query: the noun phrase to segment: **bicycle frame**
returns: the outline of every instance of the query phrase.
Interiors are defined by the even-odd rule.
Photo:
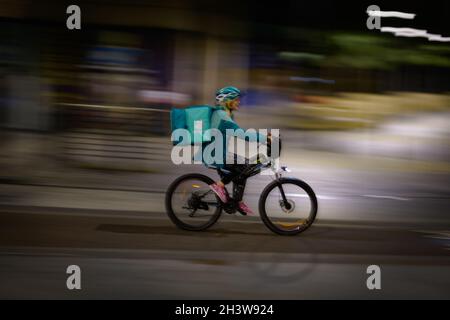
[[[232,182],[233,184],[232,195],[227,203],[222,204],[222,208],[228,213],[235,213],[238,209],[238,203],[242,200],[245,190],[246,183],[247,179],[258,174],[263,170],[269,168],[273,171],[276,178],[275,179],[277,182],[282,176],[282,171],[286,171],[289,172],[289,169],[285,166],[280,166],[281,170],[277,171],[273,164],[273,160],[269,158],[265,158],[266,161],[255,164],[249,164],[247,168],[243,170],[241,174],[234,178]],[[287,210],[290,210],[291,206],[288,201],[285,194],[281,183],[277,183],[282,197],[283,203]]]
[[[237,177],[232,180],[233,185],[232,190],[232,196],[229,195],[229,201],[226,203],[221,203],[219,204],[223,209],[226,212],[230,214],[235,213],[238,209],[239,202],[242,201],[245,190],[247,179],[258,174],[263,170],[271,168],[275,176],[275,180],[278,181],[282,176],[282,172],[285,171],[289,172],[286,166],[281,166],[279,171],[275,167],[273,158],[264,154],[259,154],[248,160],[248,165]],[[290,210],[291,206],[288,201],[285,194],[281,183],[277,183],[282,197],[283,204],[286,209]],[[197,200],[208,206],[208,202],[201,201],[202,196]],[[196,208],[193,213],[197,210]]]

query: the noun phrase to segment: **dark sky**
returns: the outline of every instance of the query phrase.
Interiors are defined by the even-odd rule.
[[[427,30],[431,33],[436,33],[450,37],[450,0],[423,0],[419,1],[405,0],[355,0],[351,1],[347,0],[272,0],[268,1],[260,0],[132,0],[81,0],[77,1],[63,0],[43,0],[39,2],[33,2],[35,6],[46,8],[67,4],[76,3],[82,6],[87,3],[98,7],[99,11],[106,7],[116,5],[142,8],[150,11],[154,8],[164,8],[200,12],[213,15],[219,15],[250,22],[255,22],[263,24],[272,24],[305,28],[324,29],[328,30],[339,29],[362,31],[366,30],[366,21],[368,17],[366,11],[369,5],[376,4],[384,11],[399,11],[418,14],[414,20],[387,18],[382,19],[382,26],[407,27]]]
[[[393,18],[385,18],[381,21],[382,26],[405,27],[409,27],[421,29],[426,29],[432,33],[439,33],[445,36],[450,36],[450,1],[446,0],[436,1],[424,0],[420,1],[380,1],[376,0],[368,1],[342,1],[320,0],[306,1],[298,0],[284,1],[274,1],[265,6],[260,4],[246,5],[255,8],[249,12],[253,19],[262,22],[273,22],[277,24],[304,27],[310,27],[322,29],[346,29],[357,30],[365,27],[367,18],[366,10],[369,5],[374,4],[378,5],[383,11],[398,11],[417,14],[414,20],[409,20]]]

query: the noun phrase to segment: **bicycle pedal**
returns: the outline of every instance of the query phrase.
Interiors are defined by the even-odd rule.
[[[235,208],[225,207],[223,208],[226,213],[228,214],[232,214],[236,213],[236,209]]]

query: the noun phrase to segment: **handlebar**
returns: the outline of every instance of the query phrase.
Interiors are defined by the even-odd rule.
[[[249,159],[249,163],[259,162],[256,160],[260,160],[259,163],[264,163],[268,165],[268,167],[271,163],[273,158],[272,155],[272,146],[278,143],[278,152],[277,156],[278,158],[281,154],[282,144],[281,139],[280,137],[276,138],[272,137],[272,139],[268,139],[267,144],[267,154],[260,154],[260,153],[253,157]]]

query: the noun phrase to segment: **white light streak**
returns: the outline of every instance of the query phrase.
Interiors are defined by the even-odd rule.
[[[369,10],[371,11],[367,11],[368,15],[372,17],[391,17],[405,19],[414,19],[416,15],[416,14],[400,12],[396,11],[377,11]]]

